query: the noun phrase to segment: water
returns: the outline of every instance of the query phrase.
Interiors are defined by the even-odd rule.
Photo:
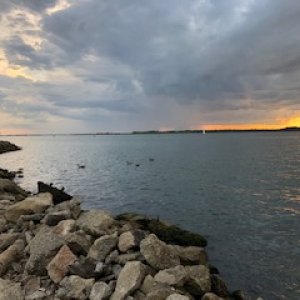
[[[244,289],[254,300],[259,294],[266,299],[300,299],[300,133],[281,132],[277,133],[254,133],[210,134],[110,136],[71,136],[11,137],[7,139],[23,147],[22,151],[0,155],[0,166],[13,170],[23,167],[25,178],[18,181],[25,188],[35,192],[38,180],[65,187],[68,192],[81,196],[86,208],[97,207],[107,209],[115,213],[130,211],[142,212],[168,220],[183,227],[203,234],[208,239],[210,260],[219,268],[231,289]],[[86,165],[86,169],[78,169],[77,163]],[[128,166],[126,161],[135,162]],[[155,158],[154,162],[149,161],[150,157]],[[136,167],[134,163],[139,163],[141,167]]]

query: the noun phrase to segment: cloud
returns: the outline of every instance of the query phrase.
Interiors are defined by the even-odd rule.
[[[111,0],[107,1],[90,0],[72,1],[52,13],[48,13],[47,9],[61,3],[57,1],[23,1],[0,5],[8,14],[1,19],[11,34],[0,41],[1,46],[10,65],[24,68],[33,79],[20,87],[32,103],[23,104],[23,111],[35,111],[87,122],[91,128],[97,128],[101,119],[101,126],[109,129],[113,122],[116,129],[143,127],[189,127],[196,123],[237,122],[257,122],[274,121],[278,111],[284,108],[293,116],[293,110],[299,106],[300,44],[298,37],[300,5],[297,1],[263,0],[194,1],[188,0],[142,1],[138,0],[124,1]],[[14,102],[21,96],[6,88],[6,95]],[[34,16],[12,12],[25,6]],[[13,19],[24,26],[24,30],[15,31],[12,24]]]

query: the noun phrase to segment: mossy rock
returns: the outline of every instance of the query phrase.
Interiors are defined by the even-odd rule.
[[[184,246],[199,246],[204,247],[208,244],[205,238],[199,234],[195,233],[179,228],[178,226],[172,225],[158,219],[150,218],[146,216],[141,214],[134,213],[128,212],[130,213],[124,213],[116,216],[116,220],[130,222],[134,222],[140,225],[141,229],[149,231],[157,236],[161,240],[169,244],[174,244]]]
[[[170,225],[159,220],[152,219],[148,225],[148,230],[158,236],[158,238],[165,242],[170,244],[174,244],[182,246],[199,246],[204,247],[208,244],[205,238],[199,234],[188,231],[180,228],[174,225]]]

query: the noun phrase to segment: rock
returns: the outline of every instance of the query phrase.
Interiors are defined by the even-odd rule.
[[[73,197],[69,195],[62,190],[58,189],[55,187],[51,185],[46,184],[40,181],[38,181],[38,192],[41,193],[47,192],[51,194],[52,194],[53,198],[54,205],[58,204],[62,202],[70,200]]]
[[[180,228],[174,225],[170,225],[165,222],[159,220],[153,219],[149,223],[147,229],[151,232],[155,234],[158,238],[167,243],[179,245],[184,246],[197,246],[204,247],[208,244],[205,238],[198,234],[190,232],[186,230]]]
[[[110,300],[119,300],[124,299],[133,292],[139,288],[146,274],[146,266],[141,263],[142,262],[136,261],[132,261],[127,263],[126,264],[122,270],[118,278],[115,291],[112,296]]]
[[[115,262],[120,263],[118,264],[124,265],[129,261],[137,260],[142,261],[146,260],[140,252],[132,252],[134,253],[123,254],[118,256],[115,260]]]
[[[31,241],[29,245],[30,252],[30,256],[25,265],[25,269],[29,274],[46,275],[46,267],[51,260],[56,254],[59,248],[64,244],[64,240],[60,236],[56,234],[52,231],[51,227],[46,226],[42,226],[38,232],[35,236]]]
[[[140,246],[141,252],[149,265],[158,270],[162,270],[174,267],[180,264],[180,260],[178,255],[166,244],[158,239],[154,234],[150,234],[150,235],[141,241]]]
[[[167,300],[187,300],[191,299],[187,296],[175,293],[173,294],[172,294],[165,299]]]
[[[160,271],[155,275],[154,279],[157,283],[158,282],[172,286],[180,287],[184,285],[187,276],[185,268],[180,265],[178,266]]]
[[[216,294],[209,292],[207,293],[205,293],[201,299],[202,300],[222,300],[223,298],[218,297]]]
[[[146,294],[150,293],[154,288],[157,284],[154,279],[151,275],[147,275],[144,280],[140,288],[143,293]]]
[[[15,178],[16,172],[11,172],[5,169],[1,169],[0,167],[0,178],[3,179],[9,179],[11,180]]]
[[[0,278],[0,300],[23,300],[24,298],[20,283],[16,283],[9,280],[4,280]]]
[[[224,281],[219,275],[214,274],[212,275],[211,276],[211,291],[217,295],[221,297],[225,297],[229,296],[230,293],[229,292],[225,282]]]
[[[82,230],[74,232],[68,234],[65,236],[65,240],[67,244],[72,251],[74,253],[78,255],[86,255],[88,252],[91,246],[92,242],[91,240],[91,236],[88,235],[83,232],[85,231],[80,231]]]
[[[71,220],[73,219],[69,220],[64,220],[59,222],[53,229],[53,233],[58,235],[62,237],[64,237],[69,234],[69,233],[74,231],[76,227],[76,223],[75,220]]]
[[[126,252],[129,250],[134,248],[135,249],[139,247],[141,240],[145,238],[146,237],[146,233],[144,231],[140,230],[131,230],[133,231],[128,231],[121,234],[119,238],[119,240],[118,247],[121,252]]]
[[[73,276],[66,277],[60,282],[60,286],[61,286],[57,292],[56,296],[59,298],[65,299],[69,299],[84,300],[88,299],[92,288],[94,284],[94,279],[84,279],[78,276],[72,275]]]
[[[14,182],[8,179],[0,179],[0,195],[4,195],[4,198],[1,199],[16,199],[14,200],[20,201],[24,199],[29,195]]]
[[[112,293],[112,291],[109,285],[103,282],[96,282],[93,286],[90,295],[90,300],[104,300],[109,298]]]
[[[120,265],[116,264],[117,265],[113,265],[112,270],[114,275],[116,279],[118,278],[122,269],[122,267]]]
[[[107,255],[116,247],[118,240],[118,236],[115,234],[111,235],[105,235],[100,237],[99,239],[95,240],[94,244],[90,247],[88,254],[88,256],[96,260],[103,261],[104,261]]]
[[[28,215],[38,213],[40,213],[46,210],[49,206],[53,205],[52,196],[51,194],[47,193],[42,193],[44,194],[39,194],[34,196],[30,196],[26,198],[26,199],[11,206],[6,210],[5,215],[6,219],[11,222],[16,222],[21,215]]]
[[[20,234],[18,233],[4,233],[0,235],[0,252],[4,251],[6,249],[11,245],[19,238]]]
[[[234,300],[246,300],[246,297],[244,293],[242,292],[244,291],[239,290],[235,290],[237,291],[232,292],[231,296],[232,296]]]
[[[111,252],[105,259],[105,263],[108,264],[112,264],[110,263],[116,262],[116,261],[119,256],[119,251],[117,250],[115,250]]]
[[[47,299],[47,293],[44,291],[38,291],[40,290],[36,291],[30,295],[25,297],[25,300],[42,300]]]
[[[170,245],[168,246],[175,250],[180,258],[181,263],[184,265],[195,265],[203,264],[203,265],[207,264],[207,254],[204,248],[200,247],[192,246],[185,247],[177,245]]]
[[[197,265],[195,266],[187,266],[185,267],[187,275],[187,279],[185,287],[192,295],[201,296],[207,292],[209,292],[211,289],[210,275],[209,270],[206,266],[202,265]]]
[[[16,261],[22,256],[24,252],[25,244],[23,240],[19,239],[20,240],[17,240],[10,246],[4,251],[0,254],[0,276],[4,275],[8,268],[12,263]]]
[[[16,151],[21,150],[21,147],[18,146],[14,144],[7,141],[0,141],[0,154],[1,154],[12,151]]]
[[[169,286],[158,286],[153,290],[149,292],[146,296],[146,300],[164,300],[170,295],[175,293],[175,288],[173,288]]]
[[[49,277],[51,278],[54,283],[57,283],[61,281],[66,275],[68,271],[68,267],[74,263],[77,259],[77,258],[72,252],[67,245],[63,245],[60,249],[56,255],[48,265],[47,268]]]
[[[23,282],[25,294],[27,296],[34,294],[34,292],[40,289],[41,282],[40,277],[34,276],[30,276],[30,275],[26,277],[24,282]]]
[[[133,294],[133,299],[138,300],[145,300],[146,296],[145,294],[138,290]]]
[[[46,215],[45,219],[43,220],[45,224],[49,226],[53,226],[57,225],[60,221],[64,220],[69,219],[71,218],[71,214],[69,210],[62,210],[62,211],[50,213]]]
[[[77,226],[89,234],[95,236],[100,236],[105,234],[109,232],[109,229],[113,226],[115,222],[112,216],[108,213],[102,210],[92,210],[85,212],[81,213],[81,214],[77,221]]]
[[[52,207],[47,210],[47,213],[51,213],[63,211],[69,211],[71,215],[71,218],[75,219],[79,219],[78,218],[81,212],[80,203],[79,199],[73,198],[71,200],[62,202]]]
[[[93,259],[89,258],[84,258],[79,261],[77,261],[69,267],[69,271],[71,275],[75,275],[79,276],[83,278],[92,278],[96,276],[95,271],[96,265],[96,263]]]

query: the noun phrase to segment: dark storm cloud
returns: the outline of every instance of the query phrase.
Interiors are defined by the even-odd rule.
[[[72,2],[70,7],[49,15],[41,14],[41,29],[40,36],[43,41],[39,47],[33,47],[19,36],[11,36],[3,45],[9,63],[28,67],[32,70],[50,71],[62,68],[74,76],[79,81],[60,83],[54,82],[30,84],[39,96],[57,109],[62,108],[91,110],[95,109],[126,113],[137,112],[150,120],[156,120],[156,115],[161,115],[176,106],[175,117],[181,114],[180,107],[197,109],[201,112],[224,111],[263,110],[267,113],[283,105],[288,106],[299,104],[300,88],[299,80],[300,72],[300,42],[299,38],[300,26],[300,1],[264,0],[223,0],[198,1],[186,0],[123,0],[85,0]],[[23,1],[13,2],[37,12],[54,5],[55,1]],[[27,23],[23,16],[19,16],[17,21]],[[48,112],[54,113],[51,107]]]
[[[226,98],[241,98],[251,91],[262,88],[270,88],[270,76],[277,74],[284,76],[300,71],[300,44],[297,33],[300,32],[300,22],[298,17],[300,12],[300,3],[293,1],[273,1],[208,1],[197,7],[194,1],[126,1],[91,1],[80,4],[45,19],[44,28],[52,42],[69,53],[69,64],[90,51],[128,65],[137,72],[147,94],[152,95],[166,95],[177,98],[182,101],[216,100]]]

